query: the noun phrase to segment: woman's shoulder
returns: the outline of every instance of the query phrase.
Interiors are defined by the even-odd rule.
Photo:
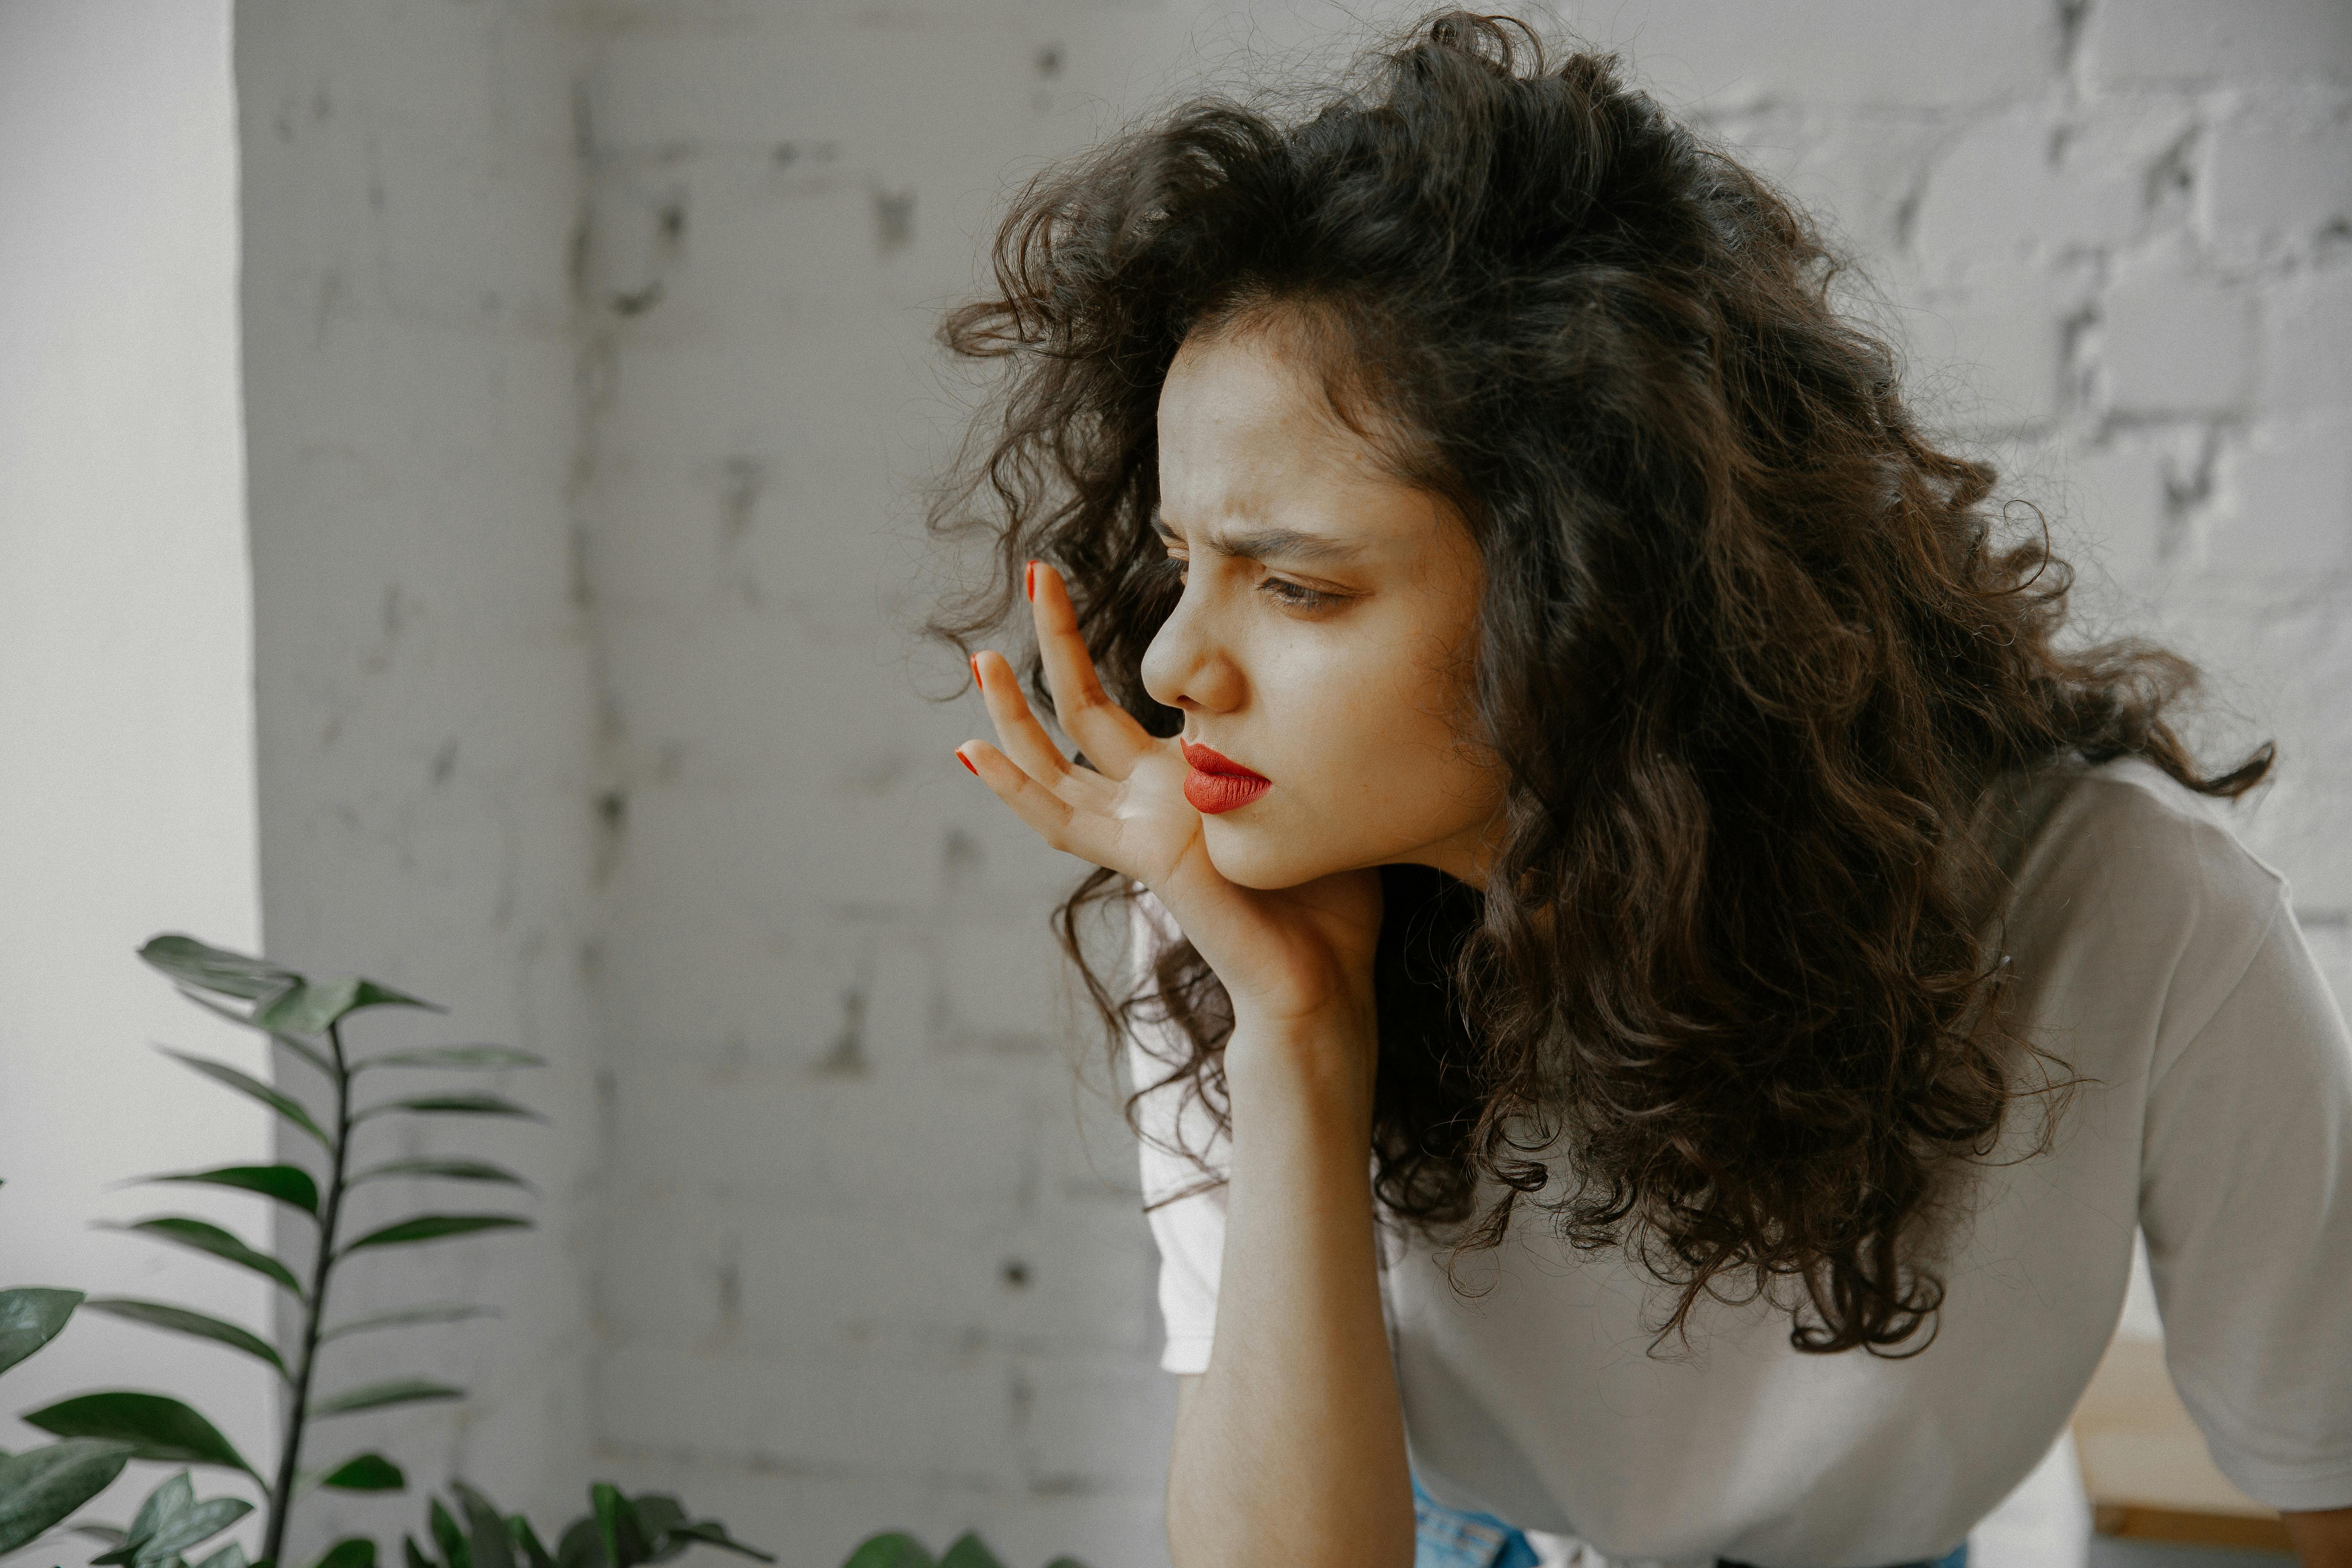
[[[2077,763],[2050,768],[2032,780],[2022,793],[2019,815],[2033,820],[2012,879],[2021,894],[2076,889],[2092,879],[2112,898],[2146,897],[2155,904],[2188,914],[2232,912],[2267,920],[2287,899],[2286,879],[2244,845],[2234,826],[2242,809],[2200,795],[2145,759],[2126,757],[2095,764]]]
[[[1995,813],[1996,831],[2006,829],[2011,888],[2006,932],[2010,951],[2031,968],[2070,975],[2067,988],[2158,994],[2173,1019],[2194,1016],[2220,1005],[2291,907],[2287,879],[2242,843],[2231,819],[2238,811],[2191,790],[2149,763],[2132,758],[2054,767],[2011,791]]]

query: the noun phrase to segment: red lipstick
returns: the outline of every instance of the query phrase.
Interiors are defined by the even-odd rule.
[[[1182,790],[1187,802],[1204,815],[1223,814],[1253,802],[1273,786],[1271,781],[1208,747],[1180,739],[1180,747],[1190,767]]]

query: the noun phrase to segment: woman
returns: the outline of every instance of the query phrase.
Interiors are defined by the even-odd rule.
[[[2061,645],[2065,574],[2040,542],[1996,539],[1985,467],[1939,451],[1907,416],[1886,351],[1829,302],[1832,262],[1804,220],[1754,176],[1677,128],[1591,54],[1550,63],[1514,25],[1445,16],[1297,122],[1197,104],[1040,180],[1004,225],[994,294],[950,319],[955,349],[1007,362],[1003,405],[938,521],[992,530],[1005,580],[946,629],[968,640],[1028,595],[1037,645],[1024,675],[1082,754],[1066,758],[999,652],[972,660],[998,737],[958,754],[1045,841],[1099,867],[1064,912],[1072,951],[1088,904],[1132,900],[1142,945],[1131,983],[1088,976],[1131,1045],[1171,1369],[1183,1376],[1168,1508],[1178,1564],[1521,1564],[1579,1542],[1612,1559],[1856,1566],[1943,1559],[2047,1450],[2104,1350],[2145,1229],[2179,1386],[2229,1475],[2289,1516],[2308,1563],[2352,1563],[2352,1053],[2273,873],[2237,845],[2214,811],[2265,776],[2270,752],[2207,773],[2166,721],[2190,672],[2160,650]]]

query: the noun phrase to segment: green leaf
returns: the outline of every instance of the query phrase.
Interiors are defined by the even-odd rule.
[[[940,1560],[939,1568],[1003,1568],[1002,1563],[984,1543],[976,1532],[968,1531],[954,1541]]]
[[[445,1011],[436,1005],[360,977],[347,976],[311,981],[306,979],[257,1008],[252,1021],[257,1027],[312,1037],[322,1034],[349,1014],[367,1007],[391,1005]]]
[[[100,1561],[125,1562],[137,1554],[162,1530],[195,1507],[196,1500],[191,1473],[184,1469],[153,1488],[143,1500],[122,1541]]]
[[[195,1568],[252,1568],[241,1544],[231,1542],[195,1564]]]
[[[281,1285],[300,1300],[307,1298],[292,1273],[275,1258],[253,1248],[225,1229],[189,1216],[162,1216],[123,1226],[105,1225],[100,1226],[149,1236],[212,1255],[262,1274]]]
[[[404,1533],[403,1542],[405,1568],[442,1568],[439,1564],[420,1548],[413,1536]]]
[[[361,1385],[314,1403],[310,1409],[319,1416],[346,1414],[412,1403],[465,1398],[464,1389],[417,1378],[399,1378]]]
[[[604,1568],[604,1552],[593,1514],[574,1521],[562,1532],[556,1551],[556,1568]]]
[[[701,1521],[675,1527],[670,1532],[673,1538],[689,1538],[696,1542],[750,1557],[761,1562],[772,1563],[777,1560],[774,1555],[735,1540],[728,1534],[723,1524],[715,1521]]]
[[[649,1543],[632,1503],[611,1483],[598,1482],[591,1487],[592,1510],[608,1568],[635,1568],[648,1559]]]
[[[511,1541],[516,1550],[521,1552],[529,1568],[555,1568],[555,1560],[522,1514],[509,1515],[506,1522]]]
[[[428,1510],[429,1529],[445,1559],[447,1568],[472,1568],[471,1554],[464,1534],[440,1500],[436,1498],[430,1500]]]
[[[321,1333],[321,1342],[353,1333],[394,1327],[451,1322],[499,1315],[495,1309],[472,1304],[435,1303],[389,1310],[362,1317],[334,1326]]]
[[[120,1441],[78,1437],[41,1447],[0,1459],[0,1556],[12,1552],[41,1535],[113,1482],[136,1450],[134,1445]]]
[[[527,1180],[502,1167],[483,1162],[459,1159],[421,1158],[390,1162],[373,1166],[349,1178],[349,1184],[355,1185],[371,1181],[394,1179],[438,1179],[505,1184],[536,1191]]]
[[[531,1228],[534,1223],[526,1217],[504,1215],[428,1215],[417,1216],[375,1230],[344,1246],[338,1256],[343,1256],[363,1248],[411,1244],[499,1229]]]
[[[176,1560],[184,1551],[211,1538],[253,1510],[250,1503],[236,1498],[218,1498],[194,1503],[191,1490],[184,1506],[176,1506],[158,1519],[152,1533],[143,1536],[136,1524],[123,1545],[91,1561],[96,1564],[131,1563],[142,1568],[159,1568]],[[187,1479],[184,1472],[164,1486],[175,1489]]]
[[[545,1059],[533,1053],[509,1047],[484,1044],[423,1047],[382,1053],[354,1063],[353,1069],[391,1067],[469,1070],[491,1070],[546,1066]]]
[[[337,1542],[318,1560],[312,1568],[374,1568],[377,1552],[375,1542],[365,1537],[347,1537]]]
[[[845,1563],[842,1568],[939,1568],[935,1562],[918,1541],[901,1531],[875,1535],[863,1542]]]
[[[686,1550],[684,1542],[667,1552],[662,1551],[663,1538],[676,1527],[687,1523],[688,1516],[676,1498],[667,1494],[639,1494],[631,1500],[637,1516],[639,1527],[656,1562]]]
[[[131,1563],[136,1568],[185,1568],[182,1553],[223,1531],[252,1510],[252,1504],[233,1497],[197,1500],[189,1473],[184,1470],[151,1490],[128,1531],[112,1531],[112,1549],[92,1560],[95,1564]],[[243,1563],[241,1550],[233,1560],[215,1552],[213,1561]]]
[[[494,1505],[483,1494],[463,1482],[453,1479],[449,1486],[464,1510],[468,1529],[468,1543],[472,1556],[472,1568],[515,1568],[512,1543],[505,1521]]]
[[[86,1309],[157,1328],[215,1341],[264,1361],[284,1375],[288,1372],[278,1351],[267,1342],[236,1324],[171,1304],[121,1298],[97,1298],[86,1302]]]
[[[76,1306],[85,1299],[80,1291],[55,1288],[24,1287],[0,1290],[0,1372],[32,1355],[64,1328]]]
[[[464,1092],[408,1097],[375,1104],[353,1114],[353,1123],[382,1115],[395,1112],[497,1115],[545,1121],[538,1111],[498,1096],[483,1093]]]
[[[21,1419],[60,1436],[100,1438],[133,1445],[132,1458],[156,1461],[215,1464],[256,1474],[228,1441],[202,1415],[183,1403],[163,1395],[134,1391],[110,1391],[74,1397],[25,1415]]]
[[[138,1179],[142,1184],[175,1184],[216,1185],[261,1194],[315,1218],[318,1212],[318,1191],[314,1179],[299,1166],[283,1163],[265,1165],[232,1165],[205,1171],[167,1173]]]
[[[353,1456],[321,1479],[318,1484],[323,1487],[350,1491],[398,1491],[405,1489],[405,1476],[398,1466],[380,1454],[371,1451]]]
[[[302,979],[300,975],[269,961],[215,948],[180,933],[167,933],[152,939],[139,950],[138,957],[180,984],[201,991],[254,1000],[274,996]]]
[[[333,1147],[328,1134],[313,1121],[307,1110],[298,1101],[227,1064],[161,1047],[163,1053],[269,1108],[328,1148]]]
[[[274,1042],[294,1052],[329,1078],[336,1079],[341,1076],[329,1058],[298,1037],[265,1030]],[[249,1013],[238,1012],[184,986],[180,986],[177,993],[185,999],[223,1019],[241,1026],[259,1028]]]

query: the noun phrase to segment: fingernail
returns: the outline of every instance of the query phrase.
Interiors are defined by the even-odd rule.
[[[977,769],[966,756],[959,750],[954,753],[957,759],[969,772],[977,777]]]
[[[1033,559],[1027,563],[1024,572],[1024,590],[1028,599],[1034,603],[1035,573],[1037,563]]]
[[[977,654],[971,656],[971,663],[976,685],[981,686],[984,690],[984,682]]]

